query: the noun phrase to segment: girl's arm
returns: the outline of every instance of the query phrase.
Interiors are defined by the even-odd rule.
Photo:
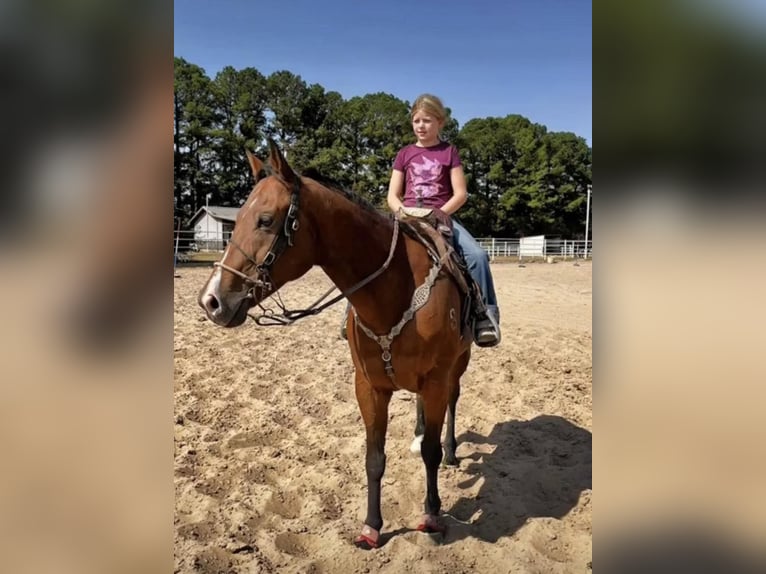
[[[396,214],[403,205],[402,201],[404,194],[404,172],[397,170],[392,170],[392,171],[387,198],[387,202],[391,210]]]
[[[455,213],[464,205],[467,200],[467,188],[464,173],[461,165],[451,168],[450,175],[451,183],[453,191],[453,196],[440,209],[451,216]]]

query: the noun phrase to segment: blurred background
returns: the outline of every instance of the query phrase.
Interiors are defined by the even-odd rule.
[[[4,1],[0,5],[0,60],[2,127],[0,185],[0,298],[4,302],[0,332],[2,371],[0,378],[0,449],[4,457],[0,477],[0,570],[7,572],[167,572],[172,566],[172,337],[170,249],[172,210],[172,3],[153,1]]]
[[[0,300],[4,302],[1,326],[0,435],[4,471],[0,475],[0,547],[4,572],[167,572],[172,565],[172,285],[169,246],[172,216],[172,5],[168,2],[4,1],[0,6],[0,66],[3,120],[0,227]],[[599,235],[595,261],[596,549],[595,562],[614,572],[761,572],[766,570],[766,436],[763,412],[766,371],[763,367],[766,278],[764,207],[766,156],[766,4],[757,0],[594,1],[594,138],[593,233]]]
[[[595,1],[594,6],[594,143],[597,157],[593,190],[594,234],[605,248],[594,255],[595,424],[596,564],[610,572],[753,572],[766,570],[766,429],[762,412],[766,371],[763,364],[766,278],[766,161],[766,4],[755,0],[648,0],[637,2]]]

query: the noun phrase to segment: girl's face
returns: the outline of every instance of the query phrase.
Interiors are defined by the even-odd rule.
[[[418,110],[412,117],[412,126],[417,139],[417,143],[423,146],[430,146],[434,145],[440,141],[438,137],[442,127],[443,122],[438,120],[427,112],[423,110]]]

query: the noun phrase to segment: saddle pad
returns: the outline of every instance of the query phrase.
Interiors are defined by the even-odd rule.
[[[424,218],[429,216],[433,213],[433,209],[429,208],[417,207],[404,207],[404,206],[400,208],[404,215],[419,218]]]

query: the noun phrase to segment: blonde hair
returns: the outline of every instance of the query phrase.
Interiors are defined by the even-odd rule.
[[[445,122],[447,118],[447,112],[440,98],[431,94],[423,94],[417,97],[411,108],[411,119],[417,112],[422,111],[434,117],[440,122]]]

